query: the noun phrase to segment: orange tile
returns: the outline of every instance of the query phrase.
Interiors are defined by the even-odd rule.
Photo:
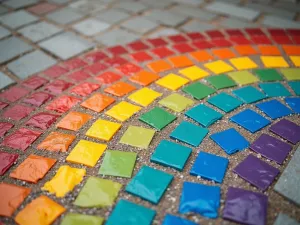
[[[72,111],[73,112],[69,112],[56,126],[64,129],[76,131],[80,129],[88,120],[92,118],[92,116],[90,115],[78,112]]]
[[[282,46],[287,55],[300,55],[300,46],[292,45],[284,45]]]
[[[31,189],[14,185],[5,183],[0,183],[0,216],[6,216],[11,217],[14,212],[22,203],[24,200],[29,194],[31,190]]]
[[[102,111],[114,102],[115,102],[115,99],[111,97],[99,93],[95,93],[95,94],[86,100],[80,105],[86,108],[87,108],[96,112],[100,112]]]
[[[236,57],[235,53],[233,52],[228,48],[222,48],[220,49],[214,49],[213,48],[212,53],[215,55],[220,59],[226,59]]]
[[[279,50],[276,46],[266,45],[259,45],[258,48],[261,53],[261,55],[281,55],[280,51]]]
[[[258,54],[258,52],[250,45],[236,45],[238,46],[234,46],[235,49],[240,55],[244,56],[245,55],[251,55]]]
[[[160,60],[152,62],[148,64],[147,63],[147,67],[151,70],[156,73],[162,72],[172,69],[172,66],[170,64],[163,60]]]
[[[143,70],[139,72],[130,77],[129,80],[135,83],[139,84],[143,86],[146,86],[150,84],[161,77],[154,73],[153,73]]]
[[[180,56],[176,56],[170,57],[168,59],[173,65],[174,68],[180,68],[194,65],[194,64],[187,56],[181,55]]]
[[[116,96],[121,97],[133,91],[134,90],[136,90],[136,87],[127,83],[120,81],[108,87],[104,90],[107,93],[109,93]]]
[[[191,52],[190,54],[193,58],[199,62],[203,62],[207,61],[212,60],[215,58],[206,51],[204,50],[202,50],[200,51]]]
[[[57,132],[51,132],[37,147],[37,149],[43,150],[56,151],[66,152],[68,149],[68,148],[76,137],[75,135],[66,134]]]
[[[50,169],[55,163],[58,160],[35,155],[32,154],[27,157],[10,175],[10,177],[17,179],[26,181],[34,183],[37,183],[37,181],[43,178]]]

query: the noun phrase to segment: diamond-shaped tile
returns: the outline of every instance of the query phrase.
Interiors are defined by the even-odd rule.
[[[139,119],[145,123],[159,130],[163,129],[165,127],[176,119],[176,116],[166,111],[161,108],[157,107],[156,107],[151,110],[141,115]]]
[[[233,110],[243,104],[243,102],[237,99],[226,93],[223,92],[209,98],[208,101],[211,104],[217,107],[227,113]]]
[[[215,91],[213,88],[212,88],[199,82],[195,82],[195,83],[190,84],[186,86],[182,89],[185,93],[189,94],[193,97],[198,100],[200,100],[216,92]]]
[[[102,111],[110,105],[115,102],[115,99],[111,97],[103,95],[99,93],[95,93],[95,94],[91,96],[91,97],[87,99],[83,102],[82,101],[81,106],[87,108],[96,112],[100,112]]]
[[[145,87],[135,92],[127,98],[134,102],[145,107],[149,105],[156,99],[162,95],[162,94],[151,89],[146,87]]]
[[[13,29],[15,29],[24,25],[34,22],[38,20],[38,17],[35,16],[23,10],[19,10],[11,13],[6,14],[0,17],[0,22]]]
[[[131,19],[127,20],[121,24],[121,26],[128,29],[138,33],[144,34],[149,32],[159,26],[158,25],[158,24],[149,20],[144,17],[134,17]]]
[[[290,109],[279,101],[274,99],[272,100],[256,104],[256,107],[260,109],[262,111],[268,116],[272,119],[275,119],[289,115],[293,113]]]
[[[59,24],[65,25],[73,22],[82,18],[83,18],[83,15],[79,13],[72,9],[68,8],[63,8],[61,9],[54,11],[56,12],[49,13],[46,17],[51,20]]]
[[[68,149],[68,148],[72,143],[75,139],[76,137],[75,135],[67,134],[56,132],[51,132],[37,147],[37,149],[41,150],[56,151],[66,152]]]
[[[117,120],[124,122],[125,121],[131,117],[141,109],[141,107],[134,105],[125,101],[121,101],[121,102],[111,108],[110,110],[106,111],[106,113],[105,114],[110,116]]]
[[[120,129],[121,125],[121,124],[105,120],[99,119],[97,121],[93,123],[91,127],[87,130],[86,135],[90,137],[102,140],[108,141],[112,139],[112,138],[119,129]]]
[[[244,102],[248,104],[256,102],[261,100],[265,98],[266,96],[261,92],[255,88],[251,86],[245,86],[245,87],[238,89],[232,91],[232,93]]]
[[[181,112],[185,110],[187,108],[193,105],[194,103],[194,101],[190,99],[176,93],[174,93],[166,97],[159,101],[159,104],[168,108],[176,112]]]
[[[70,130],[77,131],[88,122],[88,121],[93,117],[88,114],[72,111],[71,111],[58,122],[56,126],[59,128]]]
[[[277,97],[290,96],[291,94],[286,87],[282,84],[278,82],[274,83],[260,83],[259,86],[265,93],[267,97]]]
[[[125,144],[136,147],[146,149],[150,144],[155,133],[155,131],[154,130],[141,127],[133,126],[129,126],[128,128],[120,140],[120,143]]]
[[[107,23],[103,22],[93,19],[86,19],[74,25],[73,26],[74,29],[79,32],[87,36],[92,36],[109,28],[111,26]]]

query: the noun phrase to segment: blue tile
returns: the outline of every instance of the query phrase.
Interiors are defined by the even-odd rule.
[[[196,147],[200,145],[200,144],[207,134],[208,134],[209,130],[206,128],[201,127],[194,124],[186,121],[182,121],[172,132],[170,135],[171,138],[178,140]]]
[[[253,133],[257,132],[257,131],[270,124],[270,121],[265,118],[256,112],[250,109],[247,109],[231,117],[230,120],[238,124],[249,131]]]
[[[171,167],[176,169],[180,171],[182,171],[185,165],[185,164],[189,157],[192,151],[192,149],[188,147],[169,141],[165,140],[162,140],[156,148],[150,159],[151,161],[162,165]]]
[[[259,84],[260,88],[264,91],[267,97],[277,97],[286,96],[290,96],[291,94],[281,83],[277,82],[275,83],[261,83]]]
[[[287,97],[289,98],[285,98],[286,103],[290,106],[295,113],[300,113],[300,97]]]
[[[216,186],[210,186],[196,183],[188,182],[183,182],[183,188],[179,208],[179,213],[197,213],[205,217],[210,218],[218,218],[218,210],[220,206],[220,198],[221,192],[220,187]]]
[[[224,177],[226,172],[229,161],[227,158],[204,152],[200,152],[196,160],[191,169],[190,174],[196,176],[201,176],[201,177],[206,179],[213,180],[219,183],[222,183]]]
[[[188,110],[185,114],[187,116],[204,126],[207,127],[209,126],[218,120],[222,118],[223,115],[215,110],[203,104],[200,104]]]
[[[216,133],[211,135],[210,138],[220,146],[226,153],[230,155],[239,151],[241,151],[248,147],[249,146],[249,142],[238,132],[233,128],[230,128],[230,129],[220,132]]]
[[[296,95],[300,95],[300,81],[292,81],[288,82],[288,83],[295,93]]]
[[[197,224],[191,221],[175,216],[171,215],[172,214],[167,214],[165,217],[163,222],[162,225],[197,225]]]
[[[243,102],[236,98],[228,94],[223,92],[208,99],[208,102],[213,105],[227,113],[235,109],[241,105],[243,104]]]
[[[256,102],[261,100],[265,98],[266,96],[261,92],[255,88],[251,86],[248,86],[232,91],[233,94],[243,101],[248,104]]]
[[[277,100],[272,100],[265,102],[256,104],[256,106],[268,116],[273,119],[275,119],[292,114],[293,112],[287,107],[283,104]]]

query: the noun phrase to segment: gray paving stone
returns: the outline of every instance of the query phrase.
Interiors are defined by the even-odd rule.
[[[61,9],[47,15],[46,17],[51,20],[59,24],[68,24],[80,19],[84,16],[83,15],[79,13],[72,9],[66,7],[66,8]]]
[[[298,22],[293,21],[281,18],[274,16],[265,16],[262,22],[262,24],[263,24],[270,27],[287,28],[300,28],[300,23]]]
[[[182,5],[178,5],[172,8],[170,11],[172,11],[177,14],[179,14],[193,18],[197,18],[204,21],[209,21],[215,18],[217,15],[213,13],[194,7],[184,5],[180,4]]]
[[[69,7],[74,9],[79,12],[85,14],[89,14],[97,12],[105,8],[106,6],[107,5],[102,3],[97,0],[81,0],[70,4],[69,3]]]
[[[24,79],[31,75],[42,71],[52,66],[57,63],[57,61],[51,57],[39,50],[35,51],[25,55],[10,63],[7,66],[10,71],[19,77],[19,78]]]
[[[109,28],[110,26],[108,23],[102,22],[95,19],[91,19],[91,18],[82,21],[74,25],[73,24],[73,29],[74,29],[79,32],[87,36],[91,36],[103,31]]]
[[[218,13],[227,15],[244,19],[251,21],[255,20],[259,15],[261,11],[238,6],[233,4],[221,2],[212,2],[205,7],[205,9]]]
[[[11,84],[15,83],[15,81],[13,80],[5,74],[4,73],[0,71],[0,89],[1,89]]]
[[[300,206],[300,193],[299,189],[300,179],[299,173],[300,169],[300,147],[298,147],[289,163],[288,164],[281,176],[278,180],[274,187],[274,190],[299,206]]]
[[[7,14],[4,15],[0,17],[0,22],[4,24],[9,27],[14,29],[30,23],[34,22],[38,20],[38,17],[35,16],[23,10],[21,10]]]
[[[174,2],[180,3],[187,4],[195,6],[198,6],[204,2],[204,0],[174,0]]]
[[[1,5],[0,6],[0,15],[5,13],[8,12],[8,9]]]
[[[64,4],[70,1],[68,0],[49,0],[47,1],[52,2],[58,4]]]
[[[117,8],[125,10],[132,13],[136,13],[141,12],[148,9],[150,7],[140,2],[128,1],[121,1],[113,6],[116,8]]]
[[[223,20],[220,23],[222,27],[229,28],[248,28],[257,27],[258,25],[254,23],[250,23],[236,19],[231,18],[227,18]]]
[[[31,46],[19,39],[15,37],[11,37],[0,41],[0,50],[1,48],[0,55],[0,63],[6,62],[7,61],[19,55],[31,50],[32,48]]]
[[[154,10],[153,10],[147,14],[146,15],[148,18],[159,23],[170,26],[176,26],[184,22],[187,18],[187,16],[179,15],[175,13],[169,12],[171,11],[167,11],[156,9]]]
[[[300,223],[298,223],[295,219],[291,218],[287,215],[282,213],[280,213],[277,217],[275,222],[274,225],[300,225]]]
[[[64,32],[66,33],[59,34],[49,39],[39,43],[40,46],[50,52],[62,59],[68,59],[91,48],[95,45],[94,44],[88,41],[77,36],[73,33],[69,32]]]
[[[217,28],[216,26],[205,23],[203,23],[196,21],[192,21],[180,27],[180,29],[181,29],[186,32],[190,32],[203,31],[215,29]]]
[[[131,16],[127,13],[117,9],[109,9],[104,11],[97,13],[99,14],[95,17],[98,19],[102,21],[106,22],[110,24],[115,24],[120,22],[130,17]]]
[[[168,7],[173,4],[173,0],[162,0],[164,1],[160,0],[141,0],[143,3],[153,8],[157,8],[162,9]]]
[[[246,7],[259,10],[263,12],[264,12],[278,16],[278,17],[282,17],[288,19],[293,20],[294,17],[295,19],[296,14],[295,12],[291,12],[287,10],[282,9],[278,9],[270,6],[270,5],[257,4],[253,3],[248,3],[246,6]]]
[[[149,35],[149,38],[155,38],[164,36],[175,35],[181,33],[177,30],[172,28],[164,28],[162,29],[161,29],[150,34],[152,35]]]
[[[39,1],[37,0],[7,0],[9,1],[5,1],[3,4],[11,8],[17,9],[20,8],[26,7],[37,3]]]
[[[1,26],[0,27],[0,39],[1,39],[10,35],[11,33],[9,30]]]
[[[108,31],[103,34],[96,37],[95,39],[100,43],[107,46],[121,45],[129,43],[134,41],[140,38],[140,36],[136,34],[129,32],[123,29],[113,29],[115,30]]]
[[[38,42],[44,39],[52,36],[62,31],[62,29],[52,24],[45,22],[40,22],[35,24],[27,26],[23,28],[18,31],[20,33],[25,37],[29,39],[34,42]]]
[[[275,2],[273,6],[279,8],[279,9],[283,9],[288,10],[294,12],[300,12],[300,3],[297,4],[284,1],[278,1],[280,2]]]
[[[153,30],[160,25],[154,22],[143,17],[135,17],[133,18],[128,20],[121,24],[121,26],[130,30],[134,31],[138,33],[144,34],[149,32],[149,31]]]

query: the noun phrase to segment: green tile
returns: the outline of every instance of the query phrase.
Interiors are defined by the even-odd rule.
[[[166,97],[159,101],[159,104],[168,108],[176,112],[181,112],[187,108],[193,105],[194,103],[194,101],[179,94],[175,93],[172,94]]]
[[[220,89],[232,87],[236,86],[236,83],[226,75],[223,74],[215,76],[211,76],[205,79],[217,89]]]
[[[157,107],[155,107],[155,108],[141,115],[140,120],[157,129],[157,130],[161,130],[162,129],[170,123],[174,121],[177,118],[174,115],[166,111],[161,108]]]
[[[252,86],[245,86],[245,87],[232,91],[233,94],[243,101],[248,104],[256,102],[261,100],[265,98],[266,96],[261,92]]]
[[[288,82],[288,83],[295,93],[296,95],[300,95],[300,81],[290,81],[292,82]]]
[[[215,91],[213,88],[208,87],[208,86],[198,82],[196,82],[194,83],[186,86],[182,89],[185,93],[189,94],[195,98],[195,99],[200,100],[216,92]]]
[[[277,97],[286,96],[290,96],[291,94],[285,86],[278,82],[274,83],[260,83],[259,85],[262,90],[263,90],[267,97]]]
[[[233,110],[243,104],[243,102],[236,98],[226,93],[222,92],[208,99],[208,102],[213,105],[217,107],[227,113]]]
[[[104,221],[104,219],[100,217],[96,216],[86,215],[82,214],[70,213],[69,213],[65,216],[64,216],[60,225],[102,225]]]
[[[278,70],[272,69],[256,69],[258,70],[254,70],[254,73],[258,76],[260,80],[264,82],[267,81],[278,81],[276,80],[280,81],[283,80],[282,76],[276,71]]]
[[[300,80],[300,69],[298,68],[284,68],[286,69],[281,69],[281,73],[285,76],[287,80],[291,81],[292,80]]]
[[[127,152],[115,150],[106,150],[105,156],[99,171],[99,174],[106,175],[123,177],[130,178],[135,165],[136,157],[137,159],[137,154],[133,152]]]

